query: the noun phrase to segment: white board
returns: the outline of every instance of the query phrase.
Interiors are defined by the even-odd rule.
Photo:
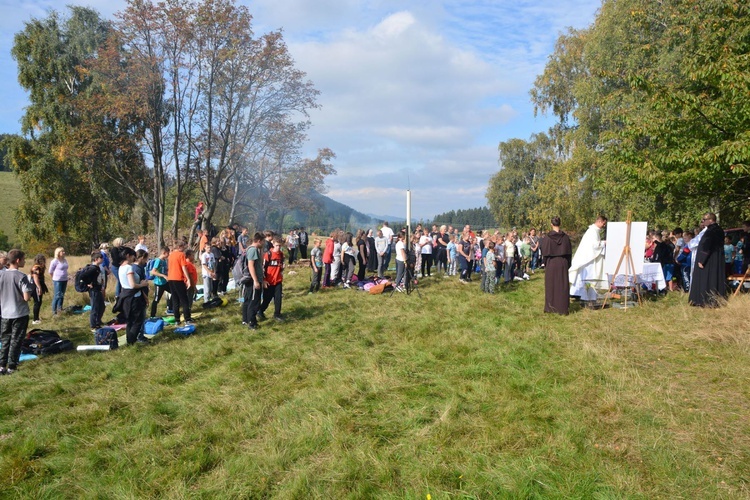
[[[610,276],[614,274],[626,243],[627,227],[627,222],[608,222],[606,229],[606,239],[605,272]],[[643,269],[645,247],[645,243],[647,232],[647,222],[631,222],[630,247],[635,269],[631,269],[625,258],[619,269],[618,275],[623,275],[627,273],[628,275],[641,274]]]

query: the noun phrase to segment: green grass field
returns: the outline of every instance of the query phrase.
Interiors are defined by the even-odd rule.
[[[11,242],[15,242],[17,237],[15,223],[15,209],[20,205],[22,198],[19,185],[14,173],[10,172],[0,172],[0,197],[3,201],[3,206],[6,207],[6,211],[0,219],[0,230],[7,236]]]
[[[340,289],[307,296],[308,270],[287,276],[284,307],[287,323],[264,322],[255,334],[241,327],[238,303],[202,314],[196,335],[185,338],[165,331],[151,345],[101,353],[68,353],[24,363],[16,375],[0,378],[0,488],[3,497],[167,498],[456,498],[747,498],[750,494],[750,356],[747,314],[750,299],[745,295],[717,311],[689,308],[683,295],[672,295],[635,309],[597,311],[579,310],[567,317],[542,315],[543,277],[540,273],[493,296],[480,294],[478,284],[462,285],[454,279],[423,279],[420,294],[375,296]],[[85,316],[43,321],[78,343],[92,343]],[[79,295],[69,289],[68,303]]]

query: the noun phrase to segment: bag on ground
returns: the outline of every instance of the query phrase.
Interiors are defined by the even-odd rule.
[[[75,347],[71,341],[67,339],[62,339],[56,331],[35,329],[27,332],[27,337],[23,340],[20,353],[24,354],[45,355],[57,353],[75,349]]]
[[[95,345],[105,345],[109,346],[110,350],[118,349],[119,343],[117,333],[115,329],[110,327],[102,327],[97,329],[95,333]]]

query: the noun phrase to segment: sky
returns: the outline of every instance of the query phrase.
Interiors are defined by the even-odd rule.
[[[499,170],[497,144],[512,138],[528,139],[534,133],[546,131],[553,123],[552,117],[536,116],[528,94],[537,75],[541,73],[559,35],[569,27],[585,28],[593,22],[601,0],[239,0],[252,14],[255,35],[281,29],[294,61],[321,92],[318,109],[312,110],[305,155],[313,158],[319,148],[329,147],[337,154],[334,164],[337,174],[326,179],[328,196],[363,213],[404,218],[406,190],[411,189],[413,218],[426,220],[450,210],[474,208],[488,204],[485,195],[490,177]],[[14,35],[32,18],[43,18],[52,10],[64,12],[68,3],[92,7],[108,18],[125,7],[125,0],[0,0],[0,133],[17,133],[28,95],[17,83],[17,65],[10,55]]]

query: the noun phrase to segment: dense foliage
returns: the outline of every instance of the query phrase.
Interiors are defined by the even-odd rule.
[[[750,82],[747,77],[750,72],[750,12],[747,3],[729,0],[685,1],[605,0],[594,23],[585,30],[572,30],[562,35],[530,95],[539,111],[554,113],[559,123],[549,132],[554,141],[550,148],[524,159],[522,171],[532,171],[534,163],[556,157],[543,177],[535,177],[535,208],[531,213],[532,220],[559,214],[573,225],[585,225],[594,213],[604,211],[611,217],[621,217],[631,209],[637,218],[660,224],[674,223],[693,225],[704,210],[716,211],[724,224],[732,225],[747,216],[750,180]],[[488,194],[490,205],[497,208],[515,186],[502,186],[501,179],[515,174],[500,174],[494,183]],[[516,203],[512,216],[523,217],[524,203]],[[526,149],[534,149],[539,139],[535,137],[524,145]],[[512,142],[501,145],[501,162],[507,167],[503,152]]]
[[[314,210],[305,194],[309,189],[322,190],[324,177],[336,173],[331,163],[336,154],[322,147],[314,159],[300,157],[309,124],[308,111],[316,107],[317,91],[303,72],[296,69],[280,31],[255,36],[249,10],[232,0],[201,0],[197,2],[130,0],[112,21],[103,20],[95,10],[70,6],[67,19],[52,11],[46,19],[32,19],[16,37],[12,53],[19,65],[19,82],[31,94],[20,136],[4,142],[10,146],[10,165],[18,172],[26,201],[18,212],[22,235],[56,242],[68,239],[97,242],[116,224],[127,225],[135,207],[149,218],[158,240],[162,242],[169,208],[172,216],[171,234],[176,237],[181,215],[196,196],[205,201],[204,221],[227,217],[216,223],[248,222],[264,227],[268,211]]]

